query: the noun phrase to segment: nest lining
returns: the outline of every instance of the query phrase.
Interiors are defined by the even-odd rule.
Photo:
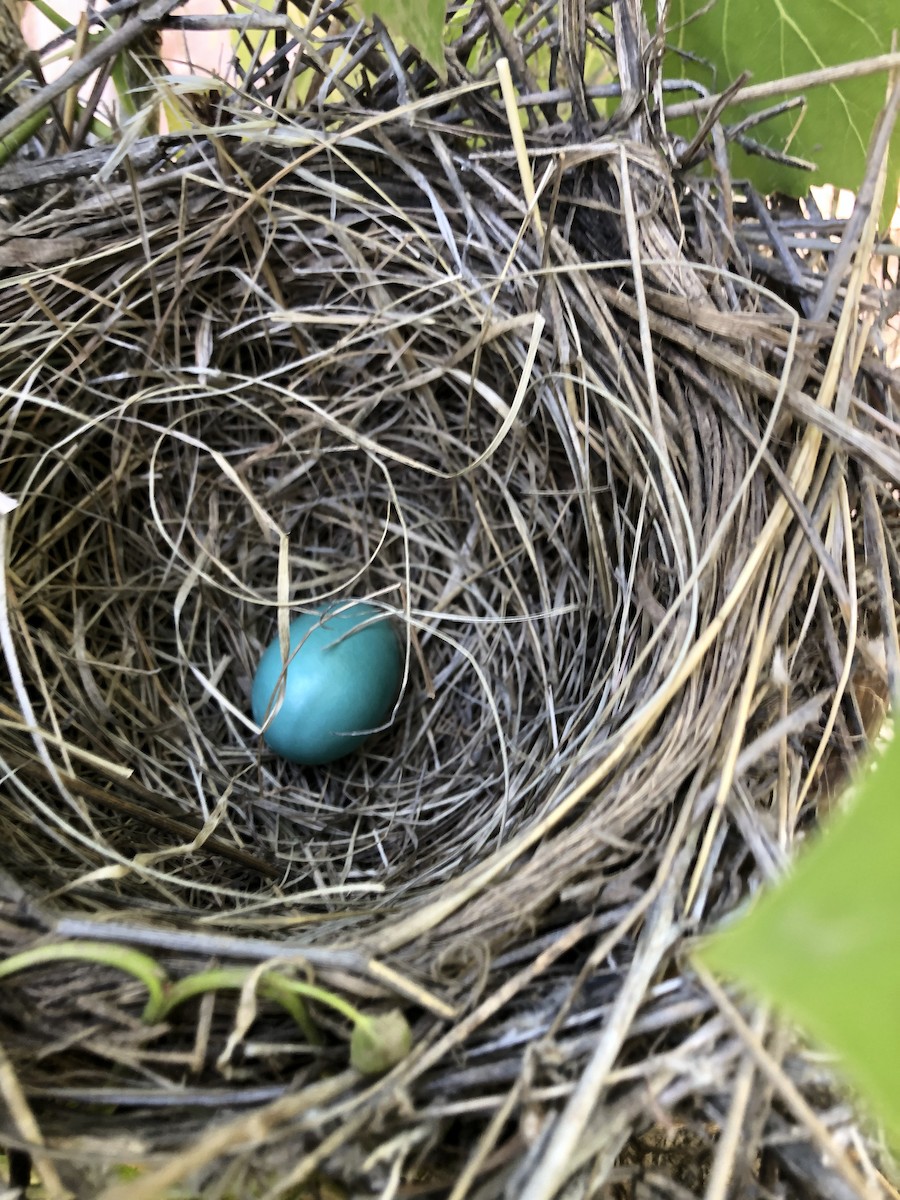
[[[577,754],[582,770],[631,702],[620,686],[641,636],[635,579],[661,612],[669,608],[680,569],[646,424],[617,397],[617,363],[575,377],[541,348],[536,370],[521,386],[540,280],[528,244],[512,267],[502,264],[521,231],[513,221],[494,233],[490,254],[477,244],[447,249],[445,222],[466,218],[447,203],[442,223],[420,199],[352,209],[350,180],[326,188],[293,180],[276,192],[259,227],[266,263],[248,260],[241,226],[183,281],[175,273],[208,241],[218,183],[196,194],[176,255],[165,255],[171,225],[163,223],[118,273],[124,311],[113,323],[72,312],[90,346],[90,371],[60,389],[53,355],[43,356],[54,399],[32,377],[20,420],[43,408],[42,439],[9,446],[16,472],[7,485],[26,499],[12,518],[12,568],[37,680],[32,689],[41,728],[63,730],[65,744],[132,767],[143,793],[164,796],[171,811],[197,816],[282,873],[288,909],[298,901],[340,909],[358,892],[370,907],[455,875],[482,858],[549,802],[563,768]],[[407,684],[398,722],[366,753],[323,771],[305,771],[263,753],[246,716],[250,677],[280,608],[350,595],[372,596],[408,628]],[[242,897],[247,874],[165,852],[133,886],[199,889],[200,903]],[[118,858],[139,832],[116,812],[88,813],[72,842]],[[576,381],[585,415],[574,416],[565,391]],[[620,600],[610,561],[632,576]],[[159,313],[177,307],[178,320],[158,328]],[[337,194],[345,204],[340,222],[328,217]],[[362,162],[357,190],[375,190]],[[573,320],[572,337],[598,336]],[[629,482],[636,457],[646,477]]]
[[[53,1103],[113,1103],[105,1129],[141,1128],[133,1155],[200,1145],[209,1107],[271,1102],[272,1135],[258,1158],[289,1181],[297,1148],[336,1134],[327,1172],[362,1189],[387,1186],[349,1109],[439,1158],[436,1131],[450,1121],[462,1157],[520,1077],[534,1040],[553,1036],[555,1053],[531,1058],[536,1104],[552,1107],[571,1093],[603,1030],[622,1020],[622,996],[634,1003],[608,1099],[585,1134],[590,1147],[644,1128],[647,1093],[695,1130],[723,1118],[722,1090],[741,1053],[697,985],[671,958],[675,888],[688,879],[736,728],[743,748],[725,819],[698,867],[694,921],[732,910],[753,877],[775,873],[785,841],[814,811],[797,806],[851,642],[837,597],[848,585],[820,541],[843,478],[861,515],[849,545],[893,544],[891,497],[876,490],[870,467],[895,461],[890,386],[875,369],[856,378],[855,408],[817,455],[818,476],[734,603],[737,586],[779,498],[792,489],[796,446],[810,428],[780,384],[801,378],[777,260],[772,288],[760,287],[702,186],[684,188],[677,211],[668,168],[646,148],[610,139],[559,174],[559,195],[542,194],[543,241],[521,203],[517,168],[486,108],[487,154],[444,134],[443,155],[384,118],[398,162],[352,118],[336,121],[313,154],[304,128],[229,143],[228,170],[201,137],[137,185],[84,184],[74,207],[20,215],[17,236],[60,239],[62,266],[8,271],[0,284],[0,318],[12,333],[0,351],[6,418],[0,449],[0,488],[20,501],[6,523],[8,626],[20,672],[5,695],[1,820],[11,835],[8,870],[51,910],[119,919],[120,938],[147,936],[176,976],[230,951],[203,930],[254,931],[270,955],[287,939],[334,987],[363,986],[374,1000],[391,992],[360,965],[374,952],[454,1005],[461,1020],[448,1032],[423,1017],[395,1093],[367,1098],[266,1008],[239,1064],[215,1069],[232,1017],[218,1004],[197,1060],[195,1014],[173,1022],[160,1061],[132,1015],[135,992],[99,968],[31,977],[7,1000],[22,1036],[12,1052],[47,1131],[92,1131],[97,1113]],[[346,594],[372,596],[407,632],[407,685],[398,721],[364,756],[314,772],[275,762],[247,724],[249,679],[282,609]],[[851,597],[859,637],[879,639],[894,619],[889,570],[875,555]],[[842,771],[869,728],[852,691],[838,708],[833,757]],[[537,1142],[521,1164],[499,1163],[485,1194],[518,1194],[540,1156]],[[786,677],[762,669],[748,710],[739,701],[758,640],[790,666]],[[33,1053],[48,1028],[70,1050],[61,1075],[52,1047]],[[706,653],[678,685],[678,672],[711,628]],[[801,1058],[789,1070],[810,1090],[822,1084]],[[814,391],[823,366],[807,353],[804,377]],[[834,447],[853,452],[849,469],[836,470]],[[669,903],[642,927],[652,895]],[[32,936],[13,922],[10,944]]]

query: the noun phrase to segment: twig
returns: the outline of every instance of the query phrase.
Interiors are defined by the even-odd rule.
[[[694,959],[692,964],[702,983],[740,1037],[756,1064],[800,1122],[805,1126],[820,1148],[828,1157],[842,1178],[854,1191],[859,1200],[883,1200],[882,1195],[870,1186],[852,1163],[848,1156],[779,1065],[770,1056],[757,1035],[746,1022],[736,1007],[706,968]]]
[[[776,96],[813,87],[828,85],[881,72],[888,72],[900,66],[900,52],[893,52],[798,74],[767,82],[744,87],[731,97],[731,103],[740,104]],[[665,111],[666,120],[698,115],[718,106],[720,97],[719,93],[668,106]]]
[[[156,28],[161,20],[183,0],[157,0],[144,9],[139,11],[119,28],[104,38],[102,42],[73,63],[61,76],[49,82],[36,93],[27,97],[10,114],[0,119],[0,144],[24,122],[29,120],[58,98],[79,84],[96,70],[101,69],[107,60],[119,54],[138,40],[148,31]]]
[[[52,1158],[43,1152],[44,1142],[41,1132],[4,1045],[0,1042],[0,1093],[16,1129],[32,1153],[34,1163],[43,1186],[47,1192],[48,1200],[70,1200],[73,1194],[63,1184]]]
[[[747,1054],[741,1062],[732,1088],[727,1119],[717,1142],[703,1200],[727,1200],[730,1186],[733,1181],[734,1167],[740,1151],[740,1144],[747,1108],[750,1100],[756,1067],[753,1057]],[[768,1018],[767,1008],[761,1005],[755,1013],[752,1030],[762,1045]]]
[[[618,997],[594,1051],[572,1095],[557,1120],[549,1143],[521,1196],[521,1200],[551,1200],[562,1188],[568,1178],[579,1141],[595,1110],[608,1076],[648,987],[674,937],[672,918],[676,888],[680,880],[680,873],[674,870],[645,925],[643,936],[621,986]]]

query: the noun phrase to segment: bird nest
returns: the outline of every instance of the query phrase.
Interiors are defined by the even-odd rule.
[[[873,227],[863,203],[845,228],[676,171],[669,145],[642,123],[591,124],[584,92],[527,96],[528,64],[518,64],[518,93],[496,84],[495,55],[467,74],[461,48],[499,34],[487,3],[463,29],[445,86],[409,53],[367,34],[340,79],[341,101],[289,112],[232,96],[213,97],[188,131],[14,162],[1,173],[7,203],[0,255],[3,549],[0,834],[4,847],[2,943],[24,966],[2,983],[7,1145],[14,1169],[32,1154],[52,1194],[155,1199],[177,1184],[219,1195],[312,1196],[307,1187],[350,1188],[353,1195],[522,1196],[688,1196],[726,1166],[824,1197],[851,1171],[843,1146],[865,1152],[821,1065],[769,1025],[758,1040],[768,1074],[748,1071],[742,1018],[684,964],[685,943],[774,875],[874,733],[896,662],[896,392],[878,353],[878,294],[863,281]],[[393,616],[406,651],[398,716],[361,754],[315,769],[277,760],[250,717],[249,686],[261,652],[291,617],[329,599],[365,598]],[[734,1110],[741,1075],[747,1140],[714,1143]],[[374,1063],[350,1042],[351,1027],[376,1043]],[[828,1111],[831,1134],[806,1118]]]

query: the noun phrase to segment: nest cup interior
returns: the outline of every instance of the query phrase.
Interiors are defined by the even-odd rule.
[[[36,724],[53,735],[46,748],[73,803],[49,805],[33,837],[67,846],[69,855],[46,849],[35,883],[47,891],[84,874],[84,860],[129,864],[116,888],[157,891],[157,904],[232,910],[248,895],[360,914],[453,877],[493,851],[548,803],[562,776],[585,769],[640,691],[619,686],[649,627],[630,602],[637,556],[672,566],[670,526],[652,469],[652,438],[617,411],[616,362],[610,358],[574,406],[564,371],[543,365],[531,250],[510,245],[514,224],[494,229],[492,244],[447,245],[428,197],[411,194],[333,216],[328,188],[290,179],[267,208],[265,270],[243,225],[190,267],[210,231],[200,218],[187,229],[177,277],[164,222],[155,229],[150,262],[138,247],[116,272],[127,301],[107,317],[76,371],[61,353],[41,363],[6,434],[6,488],[22,500],[11,521],[10,563],[18,604],[18,658]],[[250,718],[249,685],[261,652],[276,634],[279,602],[293,614],[326,599],[367,598],[393,615],[406,647],[405,685],[395,724],[358,753],[319,769],[282,762],[263,745]],[[196,821],[215,839],[200,846],[153,824],[159,814]],[[268,864],[269,881],[215,849],[223,842]],[[96,790],[119,791],[145,809],[125,819]],[[660,611],[668,607],[678,575],[674,568],[656,578]],[[25,774],[28,787],[47,796],[49,780]],[[134,771],[120,781],[95,759]]]

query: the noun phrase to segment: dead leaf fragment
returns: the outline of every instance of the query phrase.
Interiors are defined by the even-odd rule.
[[[71,259],[83,251],[87,244],[86,239],[75,236],[63,236],[43,238],[16,237],[0,245],[0,267],[14,267],[43,266],[57,264]]]

